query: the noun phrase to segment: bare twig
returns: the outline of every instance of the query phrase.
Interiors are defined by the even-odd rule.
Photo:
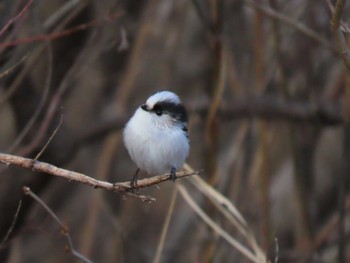
[[[36,47],[30,50],[30,56],[27,62],[23,68],[11,85],[8,88],[5,92],[0,98],[0,107],[12,96],[19,87],[22,82],[24,78],[32,68],[32,65],[36,64],[36,63],[41,56],[43,51],[45,47],[44,45],[36,45]],[[70,13],[63,21],[59,20],[57,25],[50,22],[50,17],[43,23],[44,27],[46,26],[48,27],[44,29],[47,31],[53,26],[55,26],[52,33],[61,31],[77,16],[86,5],[87,1],[83,1],[77,7],[70,11]],[[59,8],[53,15],[54,15],[61,10]]]
[[[338,0],[336,3],[331,21],[332,30],[334,31],[335,36],[337,44],[338,52],[343,60],[344,64],[346,67],[349,73],[350,73],[350,53],[347,41],[346,40],[343,33],[340,28],[341,21],[341,17],[346,0]]]
[[[50,124],[56,113],[58,108],[62,101],[62,97],[65,92],[69,86],[70,81],[74,79],[87,68],[83,65],[88,65],[87,57],[86,53],[88,52],[87,47],[81,51],[76,59],[69,69],[66,73],[63,79],[60,83],[60,85],[53,96],[46,111],[41,124],[35,137],[29,144],[18,151],[17,153],[24,156],[31,152],[45,137]],[[97,56],[98,52],[97,52],[92,56],[88,56],[92,61]],[[95,35],[91,35],[89,41],[94,41]]]
[[[340,26],[339,28],[345,33],[350,33],[350,29],[349,25],[344,22],[340,19]],[[326,0],[327,3],[330,11],[331,11],[332,15],[334,13],[335,9],[331,2],[331,0]]]
[[[220,193],[216,191],[213,187],[208,184],[203,180],[199,177],[194,176],[191,181],[192,184],[203,194],[209,198],[212,202],[217,204],[221,207],[228,211],[230,215],[234,218],[236,223],[235,224],[240,226],[241,229],[246,229],[247,225],[246,221],[245,220],[236,207],[232,205],[232,203],[225,197]]]
[[[19,13],[14,17],[10,19],[0,31],[0,36],[2,36],[7,29],[15,22],[25,14],[28,10],[33,1],[34,0],[29,0],[27,3]]]
[[[33,159],[2,153],[0,153],[0,162],[1,162],[7,165],[14,165],[29,169],[35,171],[62,177],[70,181],[74,181],[80,183],[88,185],[94,188],[100,188],[106,190],[129,195],[140,199],[144,201],[154,201],[155,199],[144,196],[141,196],[137,194],[130,193],[131,189],[130,182],[122,182],[112,183],[95,179],[84,174],[71,171],[60,168],[48,163],[37,161]],[[144,179],[138,181],[134,188],[136,190],[141,189],[161,183],[170,180],[170,174],[166,174],[162,175],[159,175]],[[197,171],[193,172],[177,172],[177,178],[181,178],[193,175],[197,175],[202,171]]]
[[[298,22],[293,19],[266,6],[258,4],[257,2],[250,0],[245,0],[244,2],[249,5],[260,10],[260,11],[269,16],[279,20],[285,24],[290,26],[294,28],[305,35],[334,52],[336,52],[336,49],[332,46],[330,42],[323,38],[316,32],[302,23]]]
[[[261,212],[261,221],[262,241],[265,248],[269,247],[271,240],[271,230],[270,207],[269,191],[270,189],[270,165],[268,155],[269,155],[268,138],[268,130],[266,121],[262,120],[258,120],[256,123],[257,127],[258,147],[254,155],[254,161],[250,171],[249,177],[254,176],[257,182],[257,192],[261,201],[261,205],[259,209]],[[267,86],[266,73],[268,66],[265,56],[265,50],[267,46],[266,35],[265,37],[264,28],[265,22],[267,18],[264,15],[259,9],[255,9],[254,20],[255,29],[254,32],[254,42],[253,46],[254,54],[254,58],[255,94],[262,95],[265,91]],[[255,176],[258,170],[259,175]]]
[[[60,127],[62,123],[63,118],[63,114],[62,113],[59,123],[54,131],[44,146],[39,153],[35,156],[34,161],[37,161],[46,149],[56,134]]]
[[[315,103],[291,101],[286,101],[282,98],[274,96],[264,96],[262,97],[242,97],[231,99],[229,105],[223,101],[217,113],[219,117],[230,119],[253,117],[274,120],[282,120],[294,122],[307,122],[308,124],[313,123],[327,125],[332,125],[344,123],[340,104],[330,103]],[[206,103],[194,105],[193,103],[186,105],[190,112],[202,114],[206,114],[208,110],[208,106]]]
[[[47,42],[48,60],[48,64],[47,69],[48,67],[47,77],[46,77],[44,90],[39,103],[36,109],[31,117],[23,129],[17,137],[15,141],[8,150],[8,152],[13,152],[30,130],[39,116],[46,102],[49,92],[51,84],[52,76],[52,66],[53,68],[52,62],[53,58],[52,57],[52,53],[51,44]]]
[[[17,220],[21,207],[22,203],[22,201],[21,199],[18,205],[17,209],[12,221],[11,225],[2,241],[1,240],[0,247],[1,248],[3,247],[5,243],[8,239],[13,230]]]
[[[297,142],[295,136],[295,131],[296,127],[291,123],[287,123],[287,138],[292,155],[293,164],[294,164],[293,174],[295,186],[295,197],[298,210],[297,217],[298,217],[297,226],[298,239],[299,243],[304,242],[301,246],[308,254],[312,241],[312,235],[310,230],[311,222],[308,212],[307,199],[307,193],[304,182],[302,180],[305,174],[300,163],[301,158],[300,153],[297,148]],[[270,4],[274,9],[270,9],[260,5],[258,9],[261,10],[269,11],[273,18],[273,34],[274,46],[277,57],[277,63],[280,77],[279,82],[279,88],[283,96],[283,98],[286,102],[291,100],[292,96],[288,86],[286,70],[285,64],[282,58],[281,45],[281,40],[279,32],[279,22],[284,21],[284,23],[289,23],[296,26],[310,37],[321,42],[324,41],[318,34],[307,27],[303,24],[293,20],[288,17],[284,17],[277,9],[277,2],[270,0]],[[266,191],[265,200],[268,205],[269,199],[269,195]],[[265,189],[268,191],[269,184],[265,184]],[[266,222],[266,227],[268,227],[268,222]],[[268,240],[270,243],[270,236]]]
[[[223,238],[232,246],[245,256],[248,259],[253,262],[258,263],[266,262],[266,260],[261,259],[258,255],[254,255],[252,251],[251,251],[234,238],[214,221],[199,207],[190,195],[184,186],[178,183],[177,187],[182,196],[185,200],[201,219],[209,226],[218,234]]]
[[[333,233],[335,233],[339,227],[339,215],[338,211],[331,216],[328,220],[320,229],[317,234],[315,238],[315,243],[314,247],[317,251],[320,247],[325,245],[329,240]],[[350,209],[350,195],[348,195],[346,199],[346,213],[349,213]]]
[[[346,262],[346,225],[345,227],[346,219],[345,221],[346,213],[345,203],[346,191],[346,181],[350,168],[348,163],[350,154],[350,138],[349,134],[350,130],[350,108],[345,106],[343,114],[345,119],[344,130],[344,137],[343,142],[344,146],[343,155],[343,170],[338,176],[338,203],[339,219],[338,232],[339,236],[338,249],[338,263]],[[348,76],[350,74],[350,53],[347,41],[340,27],[342,14],[343,13],[346,0],[337,0],[335,6],[331,20],[332,29],[334,33],[337,45],[338,51],[347,69]],[[348,104],[350,100],[350,87],[348,82],[345,89],[345,104]]]
[[[43,24],[44,28],[49,29],[56,24],[57,24],[57,22],[63,20],[61,19],[72,11],[76,6],[82,2],[88,3],[87,2],[89,1],[75,0],[71,0],[65,3],[60,7],[49,17],[46,20]]]
[[[41,205],[50,215],[57,223],[60,227],[62,231],[62,233],[67,239],[67,240],[69,251],[73,256],[87,263],[91,263],[93,262],[75,250],[73,244],[69,231],[68,227],[65,225],[63,223],[51,209],[45,204],[43,200],[42,200],[35,194],[31,191],[29,187],[25,186],[24,185],[23,190],[24,194],[28,195]]]
[[[265,256],[262,250],[259,246],[246,221],[238,210],[232,202],[198,176],[194,175],[189,180],[203,195],[207,197],[232,225],[236,227],[238,230],[245,238],[255,253],[256,256],[261,259],[264,258],[265,260]],[[184,167],[186,171],[194,171],[187,163]]]
[[[171,218],[173,214],[174,209],[177,198],[177,188],[174,188],[170,203],[166,217],[165,222],[164,222],[160,238],[158,244],[156,253],[153,263],[157,263],[161,262],[161,256],[164,246],[165,240],[168,230]]]
[[[114,14],[107,19],[94,20],[86,23],[84,23],[74,27],[60,31],[51,33],[49,34],[41,34],[22,38],[7,42],[1,43],[0,44],[0,48],[4,48],[14,46],[21,44],[36,42],[39,42],[53,40],[70,35],[77,32],[89,29],[89,28],[102,25],[108,21],[119,18],[119,17],[124,14],[119,12],[115,14]]]
[[[20,60],[13,65],[8,68],[2,72],[0,74],[0,79],[5,76],[12,72],[12,71],[25,61],[28,57],[28,55],[24,55]]]

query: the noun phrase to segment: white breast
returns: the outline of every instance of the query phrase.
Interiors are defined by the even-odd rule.
[[[189,144],[188,139],[181,126],[172,124],[165,121],[160,123],[158,118],[160,117],[146,111],[139,108],[127,124],[123,133],[125,145],[132,159],[141,170],[153,175],[158,174],[169,173],[172,167],[176,167],[176,170],[180,170],[189,152]]]

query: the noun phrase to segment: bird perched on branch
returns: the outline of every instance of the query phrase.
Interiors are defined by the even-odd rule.
[[[124,142],[131,158],[136,164],[138,168],[131,181],[131,188],[135,186],[139,169],[145,171],[149,174],[156,175],[170,172],[170,180],[175,181],[176,177],[176,172],[182,167],[189,152],[189,141],[187,125],[188,118],[186,111],[179,98],[175,93],[168,91],[160,91],[149,97],[145,103],[138,107],[134,114],[125,127],[123,134]]]

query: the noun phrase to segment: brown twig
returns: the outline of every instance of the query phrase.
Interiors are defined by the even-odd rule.
[[[29,187],[25,186],[24,185],[23,190],[24,194],[28,195],[41,205],[51,216],[57,223],[60,226],[62,234],[67,238],[67,240],[69,251],[73,256],[79,259],[84,262],[88,263],[92,263],[93,262],[75,250],[73,244],[68,228],[57,216],[44,202],[44,201],[40,199],[37,195],[32,192]]]
[[[37,155],[35,156],[34,161],[37,161],[44,152],[52,140],[55,136],[59,129],[62,123],[63,118],[63,114],[62,113],[59,123],[54,131],[46,143]]]
[[[49,92],[51,84],[52,76],[52,60],[53,62],[51,44],[47,43],[48,58],[48,62],[47,69],[48,67],[47,77],[46,77],[44,90],[37,108],[36,109],[27,123],[19,134],[14,142],[7,151],[12,153],[23,140],[24,138],[33,126],[34,124],[37,120],[46,102]]]
[[[285,24],[290,26],[294,28],[305,35],[334,52],[336,52],[336,49],[332,46],[330,42],[323,38],[316,32],[302,23],[299,22],[281,13],[276,11],[273,9],[263,5],[261,5],[251,0],[245,0],[244,2],[248,5],[258,9],[266,15],[279,20]]]
[[[118,13],[114,15],[107,19],[94,20],[71,28],[56,32],[55,32],[48,34],[42,34],[26,37],[25,37],[8,42],[5,42],[0,44],[0,48],[4,48],[9,47],[16,46],[20,44],[23,44],[35,42],[52,41],[59,38],[71,35],[80,31],[86,30],[92,27],[98,26],[102,24],[102,22],[111,21],[112,19],[116,19],[120,17],[124,13]]]
[[[260,97],[240,97],[233,99],[231,99],[229,104],[222,102],[217,114],[224,119],[234,119],[252,117],[274,120],[282,120],[294,122],[300,122],[315,123],[319,125],[331,125],[340,124],[344,122],[340,105],[333,103],[314,103],[295,101],[285,101],[283,98],[270,96],[264,96]],[[206,114],[208,110],[208,105],[205,103],[196,105],[192,104],[187,105],[189,112],[193,113]]]
[[[262,255],[257,255],[245,246],[232,236],[226,231],[209,216],[198,205],[191,196],[187,190],[182,184],[177,184],[177,188],[179,192],[184,199],[190,206],[197,215],[214,231],[218,234],[232,246],[236,249],[252,262],[259,263],[267,262],[260,256]]]
[[[345,221],[346,213],[345,203],[346,191],[346,179],[349,173],[350,169],[349,163],[350,149],[350,138],[349,134],[350,130],[350,108],[347,106],[345,106],[343,114],[345,119],[344,128],[344,134],[343,143],[344,147],[343,154],[343,170],[338,176],[338,207],[339,217],[338,232],[339,236],[338,249],[338,262],[346,262],[346,219]],[[347,41],[340,27],[341,23],[341,18],[343,13],[346,0],[337,0],[335,6],[332,16],[331,20],[331,24],[333,32],[335,36],[338,52],[342,59],[347,70],[348,76],[350,73],[350,52]],[[349,83],[346,84],[344,100],[345,98],[345,105],[349,103],[350,99],[350,88]]]
[[[236,243],[237,239],[230,236],[226,236],[227,232],[224,230],[211,219],[207,220],[207,216],[189,194],[183,184],[176,184],[180,194],[197,214],[216,232],[248,258],[255,262],[269,262],[265,254],[258,244],[253,234],[246,221],[233,203],[221,193],[211,186],[196,174],[188,179],[196,189],[210,200],[222,215],[241,233],[249,245],[247,246],[240,242]],[[184,164],[184,169],[189,172],[194,171],[188,164]],[[252,252],[254,258],[250,257]],[[248,254],[244,253],[248,251]]]
[[[0,36],[2,36],[7,29],[17,20],[23,16],[28,10],[33,1],[34,0],[29,0],[27,3],[19,13],[14,17],[10,19],[0,31]]]
[[[344,0],[337,0],[335,8],[332,16],[331,23],[332,29],[334,32],[336,40],[338,51],[338,52],[343,60],[344,64],[349,72],[350,72],[350,53],[348,45],[343,33],[340,27],[341,21],[341,17],[344,7],[346,1]]]
[[[174,188],[173,191],[167,214],[164,222],[159,240],[157,247],[155,258],[154,257],[153,263],[160,263],[161,261],[162,252],[164,247],[166,236],[167,235],[170,223],[174,210],[177,198],[178,193],[177,188]]]
[[[347,25],[344,21],[343,22],[341,18],[340,20],[340,25],[339,27],[341,31],[342,29],[342,32],[346,33],[350,33],[350,29],[348,23]],[[328,7],[332,14],[334,13],[335,9],[333,5],[332,4],[331,0],[326,0]]]
[[[75,61],[69,69],[62,80],[58,89],[57,89],[50,102],[37,133],[34,139],[27,145],[21,149],[17,153],[20,155],[26,156],[38,145],[42,142],[46,135],[52,121],[59,107],[62,102],[62,97],[67,90],[71,81],[81,74],[86,68],[84,65],[89,65],[89,61],[87,59],[86,53],[89,51],[85,47],[79,54]],[[98,52],[92,56],[89,56],[89,59],[93,60],[97,56]],[[94,41],[94,37],[92,34],[88,42]]]
[[[122,182],[112,183],[105,181],[97,180],[84,174],[60,168],[48,163],[37,161],[33,159],[2,153],[0,153],[0,162],[1,162],[7,165],[14,165],[29,169],[35,171],[65,178],[65,179],[88,185],[94,188],[100,188],[106,190],[124,194],[128,194],[129,196],[136,197],[144,201],[153,201],[156,199],[145,196],[139,195],[135,193],[131,193],[131,189],[130,182]],[[163,175],[159,175],[137,181],[137,185],[134,186],[134,190],[141,189],[155,185],[170,180],[170,174],[165,174]],[[177,178],[181,178],[193,175],[197,175],[202,171],[197,171],[193,172],[177,172]]]
[[[18,74],[13,82],[4,93],[0,98],[0,108],[4,103],[10,99],[10,98],[17,90],[27,74],[33,69],[32,65],[36,64],[36,63],[41,57],[43,51],[45,47],[44,45],[36,45],[35,48],[29,50],[28,52],[30,55],[27,62],[24,66],[20,73]],[[63,21],[59,20],[50,21],[51,16],[45,21],[43,23],[47,32],[52,27],[56,27],[52,30],[51,34],[57,32],[62,31],[71,21],[75,19],[78,15],[86,6],[87,1],[82,1],[80,5],[76,6],[75,5],[71,6],[73,8],[69,12],[69,14]],[[58,11],[53,14],[53,16],[60,12],[60,8]],[[59,24],[54,24],[54,21]]]
[[[315,238],[315,242],[314,247],[315,251],[319,249],[320,249],[320,247],[325,245],[325,244],[330,242],[329,240],[336,231],[339,226],[340,216],[338,212],[335,212],[320,229],[317,234]],[[350,209],[350,195],[348,195],[346,199],[345,205],[346,213],[349,213]]]
[[[270,166],[269,159],[268,134],[269,130],[266,121],[261,119],[256,122],[257,128],[258,147],[254,155],[254,161],[250,171],[250,176],[255,178],[257,182],[257,192],[261,201],[260,209],[262,217],[260,226],[263,238],[262,240],[264,249],[266,249],[270,246],[271,240],[271,235],[270,202],[269,194],[270,190]],[[268,66],[268,63],[265,56],[265,51],[267,47],[266,34],[264,33],[264,29],[266,18],[261,10],[255,8],[254,21],[254,26],[255,25],[253,46],[254,64],[255,94],[263,95],[267,86],[266,74]],[[257,170],[259,174],[257,177]]]
[[[21,209],[22,204],[22,200],[20,200],[15,214],[12,221],[11,225],[2,241],[1,240],[0,246],[0,250],[4,245],[6,241],[7,241],[13,230],[17,221],[19,213]]]
[[[28,55],[24,55],[20,60],[13,65],[8,68],[2,72],[0,74],[0,79],[4,77],[5,76],[6,76],[12,72],[20,65],[28,58]]]

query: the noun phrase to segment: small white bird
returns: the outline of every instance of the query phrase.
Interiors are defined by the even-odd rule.
[[[137,175],[140,169],[150,174],[155,175],[171,172],[170,180],[175,181],[176,177],[176,172],[182,167],[189,152],[189,140],[187,126],[188,120],[186,111],[179,98],[175,93],[168,91],[161,91],[156,93],[147,99],[146,103],[138,107],[131,119],[127,123],[123,133],[124,142],[131,158],[136,164],[138,168],[131,182],[132,189],[136,183]]]

